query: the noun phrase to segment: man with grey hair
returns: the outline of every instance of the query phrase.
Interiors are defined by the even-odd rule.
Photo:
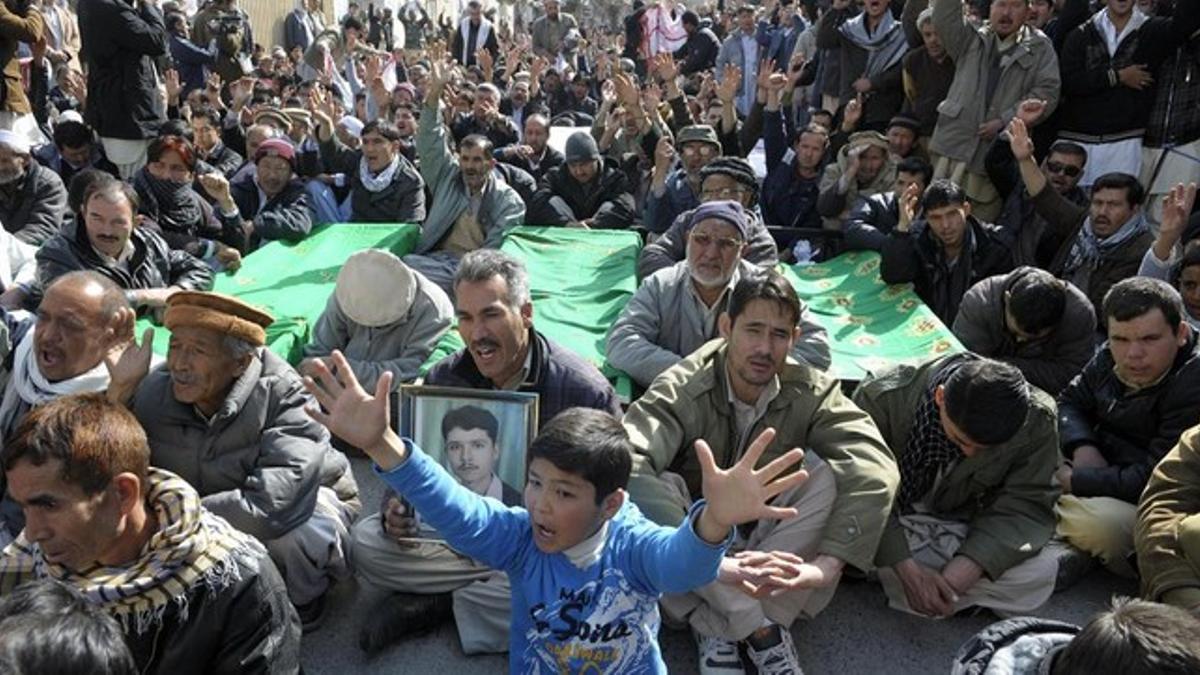
[[[326,591],[335,579],[348,575],[349,528],[360,508],[357,486],[346,457],[332,448],[329,433],[303,410],[314,403],[293,367],[263,346],[272,317],[234,298],[214,293],[179,291],[168,300],[163,324],[172,332],[165,366],[149,370],[150,331],[139,349],[130,351],[113,369],[113,399],[126,400],[146,431],[151,450],[151,465],[174,472],[198,490],[204,506],[243,532],[255,536],[265,545],[283,576],[306,631],[317,627],[322,616]]]
[[[607,338],[606,357],[611,364],[629,374],[641,386],[648,387],[657,375],[674,365],[709,341],[718,337],[717,319],[727,308],[730,296],[739,279],[757,267],[743,258],[750,229],[749,216],[737,201],[711,201],[703,204],[693,211],[688,232],[686,259],[645,279],[612,328]],[[812,321],[806,305],[800,302],[800,336],[790,354],[795,358],[818,369],[827,369],[831,362],[826,330]]]
[[[467,347],[439,361],[425,376],[426,385],[539,393],[539,427],[568,407],[591,407],[620,416],[621,410],[615,392],[595,366],[544,336],[533,327],[533,309],[527,272],[522,262],[498,250],[482,249],[464,255],[455,277],[454,291],[459,334]],[[393,493],[387,494],[379,514],[365,519],[353,528],[355,569],[360,583],[380,598],[360,636],[360,646],[367,652],[376,652],[401,638],[434,627],[454,614],[464,653],[504,652],[509,648],[510,589],[507,576],[476,563],[440,542],[412,541],[418,534],[416,518]]]

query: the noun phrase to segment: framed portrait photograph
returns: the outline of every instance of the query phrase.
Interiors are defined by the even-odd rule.
[[[477,494],[494,498],[509,506],[522,506],[527,448],[537,433],[539,396],[534,393],[413,385],[404,385],[400,391],[399,418],[396,426],[402,435],[411,439],[428,455],[440,464],[461,484]],[[422,538],[436,538],[436,534],[422,525]]]

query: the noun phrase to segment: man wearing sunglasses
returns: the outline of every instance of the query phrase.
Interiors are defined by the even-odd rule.
[[[754,271],[757,266],[742,259],[750,229],[749,215],[737,201],[720,200],[705,203],[693,212],[688,230],[686,260],[658,271],[646,279],[622,312],[608,336],[606,355],[610,364],[626,372],[641,386],[648,387],[654,378],[718,335],[717,319],[726,308],[733,289],[741,278]],[[813,367],[824,369],[830,365],[828,338],[824,329],[814,323],[806,305],[800,302],[799,337],[790,352],[793,357]]]

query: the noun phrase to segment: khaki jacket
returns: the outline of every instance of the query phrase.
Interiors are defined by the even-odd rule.
[[[5,3],[0,3],[0,62],[3,66],[4,84],[2,110],[18,114],[30,113],[32,109],[24,87],[19,61],[16,57],[19,43],[24,42],[32,44],[42,37],[44,26],[44,19],[37,9],[31,7],[23,17],[10,9]]]
[[[1194,427],[1183,434],[1179,442],[1156,467],[1141,497],[1134,536],[1142,584],[1142,595],[1148,600],[1179,605],[1189,609],[1200,601],[1200,573],[1183,550],[1179,536],[1180,525],[1183,520],[1200,513],[1200,427]]]
[[[751,440],[767,427],[776,428],[777,436],[760,460],[760,467],[796,446],[815,454],[828,464],[836,480],[837,494],[818,552],[835,556],[860,569],[869,569],[900,479],[895,462],[871,420],[842,394],[838,380],[789,359],[779,376],[781,390],[748,436]],[[701,469],[693,449],[695,439],[706,439],[720,468],[729,468],[745,450],[737,445],[735,416],[727,394],[725,339],[714,339],[658,377],[644,396],[632,405],[622,419],[636,449],[629,495],[648,517],[662,524],[676,525],[683,520],[687,507],[658,476],[666,470],[683,476],[693,499],[701,497]]]
[[[1039,552],[1054,532],[1056,523],[1053,507],[1060,491],[1052,479],[1059,460],[1055,401],[1043,392],[1033,387],[1033,405],[1023,427],[1008,443],[984,449],[971,458],[964,458],[938,482],[927,504],[934,516],[969,523],[970,532],[958,552],[982,566],[988,577],[994,580],[1008,569]],[[941,367],[945,357],[917,366],[901,366],[864,379],[854,394],[854,401],[871,416],[897,457],[905,453],[913,416],[933,374]],[[912,556],[904,534],[896,519],[890,519],[874,562],[880,567],[889,567]]]

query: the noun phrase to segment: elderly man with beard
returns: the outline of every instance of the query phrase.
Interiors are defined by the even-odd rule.
[[[313,221],[304,184],[295,177],[296,151],[287,139],[272,139],[257,145],[254,158],[256,169],[254,173],[230,185],[227,193],[223,192],[217,200],[223,211],[231,205],[240,213],[247,236],[247,251],[252,251],[268,240],[301,241],[311,232]]]
[[[565,160],[563,153],[549,146],[550,121],[543,113],[530,114],[526,119],[522,143],[495,150],[496,159],[501,162],[522,169],[538,182],[551,170],[561,166]]]
[[[649,191],[647,191],[643,223],[650,232],[660,233],[666,230],[680,213],[697,207],[700,203],[701,170],[712,161],[722,155],[722,146],[714,129],[707,125],[691,125],[681,129],[674,144],[666,136],[660,139],[656,147]],[[678,147],[678,168],[671,170],[676,165]]]
[[[506,231],[522,222],[525,216],[525,205],[517,191],[494,175],[493,143],[486,137],[474,134],[461,140],[457,159],[448,150],[445,127],[441,121],[441,97],[449,75],[446,64],[435,61],[432,66],[424,107],[418,127],[417,150],[421,160],[421,176],[432,192],[431,207],[413,254],[404,257],[404,261],[450,294],[459,259],[466,253],[481,248],[498,248]]]
[[[609,332],[605,354],[609,363],[629,374],[641,386],[648,387],[657,376],[718,336],[718,318],[727,307],[730,295],[741,278],[756,271],[754,265],[741,259],[749,230],[749,216],[735,200],[706,202],[692,212],[688,237],[686,260],[646,278]],[[806,306],[800,303],[800,336],[790,354],[800,361],[822,370],[831,364],[827,334],[824,329],[813,322]]]
[[[589,407],[620,417],[620,406],[614,391],[597,368],[542,334],[533,326],[533,308],[527,271],[519,261],[500,251],[483,249],[464,255],[456,275],[454,289],[459,335],[467,346],[435,364],[423,380],[426,385],[539,393],[538,423],[540,428],[568,407]],[[507,576],[483,566],[442,543],[412,541],[419,533],[413,513],[390,491],[378,515],[366,518],[353,528],[356,577],[380,598],[360,636],[360,646],[371,654],[406,636],[432,628],[454,616],[465,653],[502,652],[508,649],[510,625],[510,588]]]
[[[66,190],[62,181],[53,171],[32,160],[28,141],[11,131],[0,130],[0,221],[5,229],[23,242],[38,246],[56,234],[61,226],[66,209]]]

